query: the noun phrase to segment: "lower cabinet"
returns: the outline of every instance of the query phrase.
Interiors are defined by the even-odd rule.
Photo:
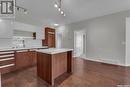
[[[36,65],[37,61],[37,53],[36,52],[32,50],[33,51],[29,50],[22,50],[20,51],[1,51],[0,54],[0,73],[3,74],[8,73],[13,71],[22,69],[27,68],[31,66]]]
[[[14,51],[1,51],[0,54],[0,73],[3,74],[11,72],[15,70],[15,55]]]
[[[37,53],[34,51],[29,51],[28,54],[30,61],[30,65],[32,66],[37,64]]]
[[[36,59],[37,61],[36,56],[36,52],[34,51],[30,51],[26,50],[28,51],[24,50],[26,51],[20,51],[16,52],[16,68],[19,69],[28,68],[26,67],[32,66],[36,64]]]

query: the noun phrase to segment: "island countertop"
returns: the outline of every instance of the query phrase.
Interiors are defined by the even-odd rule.
[[[73,51],[73,49],[63,48],[51,48],[47,49],[35,50],[38,52],[49,54],[56,54],[65,52],[69,51]]]

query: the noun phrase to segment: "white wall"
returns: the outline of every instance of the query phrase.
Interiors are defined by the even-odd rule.
[[[63,31],[61,32],[62,34],[62,47],[73,48],[74,48],[74,31],[79,30],[84,30],[84,33],[85,31],[87,36],[86,45],[86,59],[97,61],[105,62],[108,63],[121,65],[125,65],[125,30],[126,23],[125,25],[126,19],[125,21],[126,17],[130,16],[130,11],[125,11],[121,12],[113,14],[100,17],[92,19],[79,22],[59,27],[57,31]]]
[[[14,24],[13,19],[6,20],[2,19],[4,20],[0,19],[3,21],[0,21],[0,38],[12,38],[13,34],[13,31],[12,31],[14,27]]]
[[[36,32],[36,36],[37,36],[36,40],[31,40],[33,39],[26,40],[25,44],[26,44],[27,47],[36,46],[34,47],[39,46],[39,47],[42,46],[42,39],[46,38],[44,36],[44,29],[40,27],[31,25],[30,24],[26,24],[19,22],[14,22],[13,18],[11,21],[11,19],[9,20],[4,20],[1,22],[0,23],[0,48],[9,48],[13,46],[12,42],[13,40],[12,41],[13,37],[13,30],[18,30],[25,31]]]
[[[14,23],[14,19],[7,19],[9,20],[5,19],[2,19],[0,22],[0,48],[3,48],[12,46],[12,39],[13,35]]]
[[[15,22],[14,26],[15,24],[14,28],[15,26],[15,30],[28,31],[32,32],[36,32],[36,34],[37,38],[35,39],[44,39],[45,38],[44,33],[44,28],[32,25],[19,22]]]
[[[3,48],[9,48],[13,46],[12,41],[12,39],[10,38],[0,38],[0,49]]]
[[[129,66],[130,66],[130,17],[126,18],[126,65]]]
[[[30,39],[26,39],[25,42],[25,46],[28,47],[42,47],[42,40],[35,39],[37,40]]]
[[[25,40],[25,46],[28,47],[41,47],[42,45],[42,39],[44,39],[45,38],[44,33],[44,29],[40,27],[34,26],[29,24],[25,24],[20,22],[15,22],[15,29],[13,30],[27,31],[32,32],[36,32],[36,40],[29,39]]]

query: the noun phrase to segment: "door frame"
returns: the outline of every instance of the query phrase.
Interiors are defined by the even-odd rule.
[[[76,45],[76,34],[77,32],[82,34],[85,35],[85,39],[84,37],[85,41],[82,43],[84,43],[84,47],[82,48],[85,48],[85,49],[83,49],[84,53],[84,56],[82,56],[83,59],[85,55],[86,58],[86,42],[87,37],[86,32],[87,31],[81,30],[77,30],[75,31],[74,32],[74,57],[76,57],[76,51],[75,53]]]

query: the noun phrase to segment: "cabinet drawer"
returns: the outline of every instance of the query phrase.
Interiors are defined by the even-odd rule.
[[[0,59],[7,58],[15,57],[14,56],[14,54],[7,54],[5,55],[0,55]]]
[[[15,62],[16,61],[12,58],[7,58],[9,59],[4,59],[0,61],[0,66],[2,66],[10,64],[14,64]]]
[[[15,64],[8,64],[10,65],[0,66],[0,71],[2,74],[7,73],[8,73],[15,70]]]
[[[12,54],[14,54],[14,51],[2,51],[4,52],[0,52],[0,55]]]
[[[16,59],[13,57],[9,57],[11,58],[4,58],[0,59],[0,62],[5,61],[12,60]]]
[[[15,52],[13,51],[1,51],[0,54],[0,71],[2,74],[12,72],[10,71],[14,71],[15,67]]]

